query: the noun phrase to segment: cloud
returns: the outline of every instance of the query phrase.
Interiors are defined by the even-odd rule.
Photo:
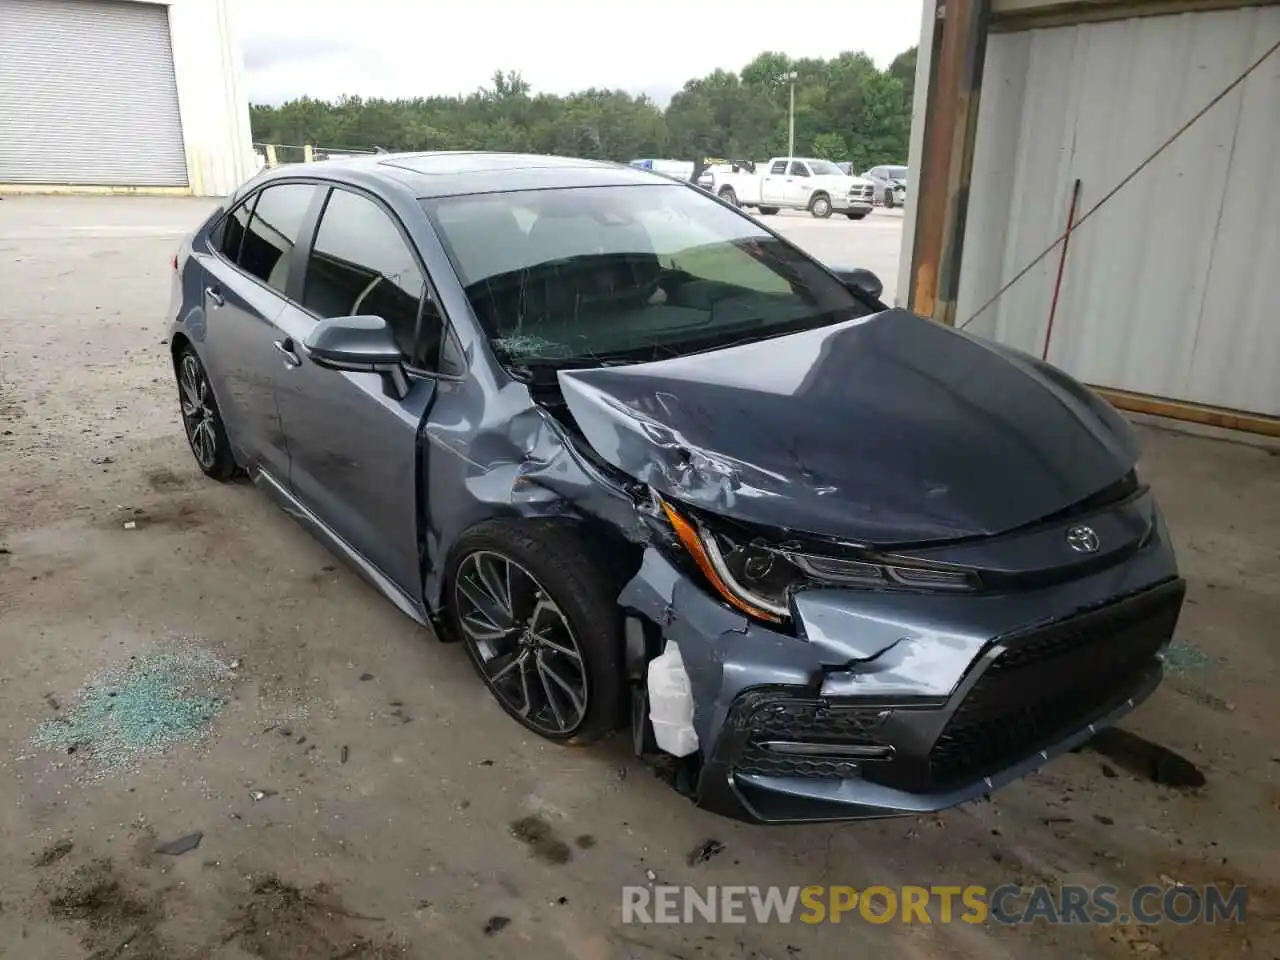
[[[245,70],[255,72],[286,65],[295,65],[349,53],[355,49],[349,41],[331,36],[304,36],[294,35],[271,35],[246,37],[241,44]]]
[[[554,3],[517,4],[507,0],[464,0],[460,3],[422,4],[388,0],[235,0],[247,91],[253,102],[273,102],[305,95],[325,100],[348,93],[377,98],[466,94],[490,83],[494,71],[518,70],[534,91],[563,94],[591,87],[645,92],[663,106],[688,78],[706,75],[717,68],[738,70],[765,49],[783,47],[790,57],[830,57],[849,49],[863,48],[882,66],[918,40],[923,0],[844,0],[833,15],[855,29],[800,31],[780,41],[754,31],[723,30],[723,10],[705,4],[659,12],[634,0],[558,0]],[[777,17],[777,0],[735,0],[731,7],[735,23],[773,23]]]

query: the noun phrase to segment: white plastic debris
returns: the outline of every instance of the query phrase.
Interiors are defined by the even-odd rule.
[[[135,521],[126,521],[123,525],[124,529],[129,530],[135,529],[137,525]]]
[[[647,679],[650,707],[649,714],[658,748],[677,757],[687,756],[698,749],[698,738],[692,722],[694,709],[691,687],[678,645],[668,640],[663,652],[648,665]]]

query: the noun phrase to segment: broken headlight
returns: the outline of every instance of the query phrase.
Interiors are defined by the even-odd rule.
[[[966,569],[893,557],[860,556],[838,557],[807,552],[792,544],[778,545],[741,530],[716,530],[696,517],[687,515],[660,498],[661,505],[677,537],[711,585],[729,605],[759,619],[780,622],[790,618],[790,596],[795,590],[808,586],[842,586],[851,588],[930,591],[970,591],[980,586],[976,572]]]

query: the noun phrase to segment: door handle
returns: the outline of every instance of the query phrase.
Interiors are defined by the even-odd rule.
[[[215,307],[221,307],[225,305],[225,299],[218,290],[217,288],[211,286],[205,288],[205,293]]]
[[[274,341],[273,347],[285,357],[284,363],[287,368],[295,368],[301,365],[301,360],[295,351],[292,338],[286,337],[285,339]]]

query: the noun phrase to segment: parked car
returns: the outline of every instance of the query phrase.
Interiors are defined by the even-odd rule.
[[[700,179],[702,185],[728,203],[758,208],[761,214],[773,214],[784,208],[806,210],[819,219],[829,217],[833,211],[844,213],[849,219],[860,220],[870,213],[873,205],[874,188],[870,182],[846,174],[830,161],[812,158],[774,158],[759,169],[747,169],[741,165],[726,164],[710,167]]]
[[[628,164],[633,168],[646,170],[672,178],[687,181],[694,179],[695,163],[691,161],[686,161],[663,159],[634,159]]]
[[[862,176],[874,185],[876,201],[890,208],[904,205],[906,201],[908,170],[906,166],[884,165],[872,168]]]
[[[1155,688],[1184,596],[1170,539],[1150,491],[1134,471],[1139,449],[1127,422],[1088,389],[1039,359],[880,303],[880,282],[862,269],[829,269],[756,221],[695,188],[620,165],[544,157],[448,153],[370,157],[265,172],[238,191],[185,241],[175,259],[171,345],[182,423],[200,470],[219,481],[243,472],[411,618],[462,646],[494,700],[520,725],[552,741],[587,742],[630,725],[636,750],[702,806],[744,820],[772,822],[854,819],[937,810],[972,799],[1026,773],[1122,717]]]

